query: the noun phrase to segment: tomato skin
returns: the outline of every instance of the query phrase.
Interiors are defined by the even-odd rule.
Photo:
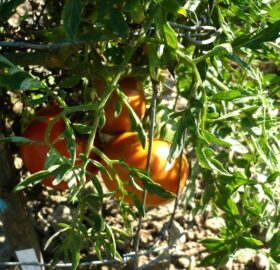
[[[117,94],[113,92],[106,106],[105,111],[106,122],[103,128],[102,127],[102,132],[113,135],[131,131],[131,125],[129,113],[127,107],[122,103],[122,110],[119,116],[115,118],[114,113],[115,105],[119,98]],[[146,111],[146,105],[143,87],[141,81],[134,77],[128,77],[119,81],[120,88],[127,97],[131,106],[134,110],[137,116],[141,119],[144,115]],[[95,79],[94,84],[98,95],[100,98],[103,92],[106,86],[106,81],[96,80]]]
[[[51,106],[41,109],[36,113],[35,117],[23,131],[22,136],[34,140],[35,142],[31,144],[24,144],[20,146],[20,153],[24,163],[25,167],[32,173],[38,172],[43,169],[45,158],[49,150],[47,145],[44,143],[45,139],[45,134],[50,122],[57,114],[61,112],[60,108],[56,106]],[[59,119],[54,125],[50,133],[50,143],[54,143],[63,133],[65,128],[65,124],[63,120]],[[36,119],[36,115],[42,118],[46,121],[42,121],[42,119]]]
[[[151,177],[154,181],[162,186],[166,190],[176,194],[178,185],[178,173],[180,164],[180,160],[178,157],[170,166],[166,167],[167,159],[171,145],[170,143],[159,139],[154,139],[152,148],[152,152],[150,166]],[[145,170],[148,153],[148,146],[144,149],[143,149],[136,133],[128,132],[117,137],[105,150],[104,153],[111,159],[119,159],[134,167]],[[131,184],[129,184],[129,171],[117,164],[114,167],[122,181],[127,182],[125,185],[125,190],[133,192],[141,201],[142,199],[143,192],[138,190]],[[155,206],[165,204],[171,201],[170,199],[163,198],[157,195],[147,193],[146,202],[146,206]],[[181,177],[179,192],[181,192],[186,182],[188,174],[188,163],[186,157],[183,155]],[[104,182],[109,191],[114,191],[118,189],[118,185],[115,179],[111,180],[107,174],[101,172],[101,175]],[[125,196],[125,201],[126,201],[133,205],[134,204],[133,199],[129,196]],[[142,187],[142,183],[139,179],[135,179],[137,184]],[[104,161],[101,162],[110,172],[110,170]]]
[[[42,109],[37,112],[35,117],[25,129],[22,134],[23,136],[34,140],[35,142],[31,144],[24,144],[20,146],[20,154],[22,158],[24,164],[27,170],[29,170],[32,174],[44,169],[44,165],[47,154],[49,149],[44,140],[46,131],[48,126],[51,120],[62,110],[55,106],[51,106],[46,108]],[[70,158],[70,153],[68,152],[66,139],[61,137],[64,131],[65,127],[64,121],[60,118],[54,125],[50,133],[50,142],[56,149],[59,153],[67,158]],[[57,190],[64,190],[68,188],[68,184],[64,181],[62,181],[57,185],[52,185],[54,178],[52,176],[42,180],[42,184]],[[86,139],[76,136],[76,157],[78,157],[80,153],[84,153],[86,149],[87,141]],[[93,166],[90,166],[86,169],[93,174],[97,174],[97,168]],[[46,121],[43,121],[36,119],[36,116],[44,117]],[[77,165],[81,164],[81,162],[78,158],[75,163]],[[97,157],[93,154],[91,154],[90,158],[94,159]]]

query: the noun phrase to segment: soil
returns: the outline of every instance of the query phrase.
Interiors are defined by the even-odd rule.
[[[212,267],[199,267],[199,261],[208,254],[200,242],[203,239],[207,237],[216,237],[224,223],[222,218],[213,216],[210,206],[201,213],[193,217],[191,207],[186,205],[185,199],[181,197],[179,207],[177,208],[172,226],[167,230],[174,207],[174,201],[166,205],[148,209],[143,220],[141,232],[139,253],[147,253],[139,258],[139,269],[174,269],[212,270],[216,269]],[[28,208],[33,219],[34,224],[41,246],[45,263],[48,262],[53,258],[53,249],[61,243],[58,237],[54,242],[49,249],[43,250],[47,240],[59,229],[58,222],[68,223],[71,221],[74,208],[67,203],[67,193],[63,193],[38,185],[32,188],[28,188],[25,192],[28,202]],[[251,269],[264,269],[259,256],[252,256],[252,254],[243,254],[227,263],[223,269],[228,270]],[[109,224],[121,228],[123,225],[123,220],[119,212],[118,203],[117,199],[107,198],[104,202],[102,211],[104,216]],[[0,262],[16,261],[16,260],[3,231],[0,231]],[[132,269],[131,263],[113,263],[94,266],[86,266],[80,268],[84,269],[116,270],[119,269]],[[133,250],[131,243],[132,238],[122,238],[123,244],[118,247],[118,252],[124,256]],[[89,249],[82,251],[82,262],[99,261],[94,251],[94,247]],[[195,199],[200,199],[203,187],[201,180],[196,187]],[[138,220],[135,220],[131,223],[136,231]],[[20,268],[18,267],[2,268],[15,270]]]

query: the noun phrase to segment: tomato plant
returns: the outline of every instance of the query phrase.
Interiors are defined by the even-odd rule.
[[[177,206],[184,208],[186,215],[194,217],[208,213],[223,220],[224,226],[212,238],[201,241],[207,251],[207,256],[197,257],[197,265],[212,266],[218,269],[222,268],[242,251],[253,250],[254,254],[263,254],[267,260],[267,269],[274,270],[280,265],[279,214],[280,161],[279,150],[279,84],[280,80],[279,35],[280,22],[278,0],[252,1],[205,0],[201,1],[161,0],[110,0],[25,1],[26,12],[19,12],[22,1],[0,1],[0,105],[0,112],[5,128],[0,137],[0,142],[26,143],[26,138],[21,137],[20,128],[26,121],[25,113],[21,113],[17,105],[28,109],[44,105],[53,99],[63,110],[63,121],[58,120],[48,135],[41,134],[39,130],[46,130],[46,122],[40,120],[40,128],[32,131],[30,137],[41,142],[21,147],[39,147],[50,154],[45,162],[42,157],[40,163],[48,163],[44,172],[31,174],[17,185],[17,190],[37,183],[43,179],[52,176],[56,184],[74,172],[82,179],[90,178],[90,194],[74,179],[76,184],[69,186],[69,203],[75,206],[73,221],[62,225],[66,238],[61,242],[54,255],[58,262],[63,255],[66,262],[72,261],[73,270],[78,267],[85,246],[94,247],[96,256],[120,259],[118,241],[119,233],[133,238],[131,218],[139,217],[139,222],[146,217],[145,205],[141,203],[142,189],[148,192],[148,205],[151,191],[156,193],[152,198],[157,202],[163,202],[169,195],[150,179],[148,167],[147,142],[155,142],[154,148],[161,143],[153,137],[164,137],[170,139],[168,162],[172,162],[186,152],[188,157],[190,171],[186,190],[174,204],[175,211]],[[96,144],[97,135],[112,137],[128,131],[136,132],[138,137],[126,138],[126,144],[116,148],[115,152],[102,151]],[[105,198],[115,199],[117,193],[117,205],[125,225],[122,229],[112,226],[96,206],[103,207]],[[99,175],[89,174],[86,168],[93,164],[98,166],[107,185],[114,192],[107,192]],[[88,138],[81,155],[76,145],[74,129]],[[101,159],[102,164],[90,157],[95,152]],[[152,179],[157,180],[153,172],[155,163],[151,162]],[[44,136],[49,138],[50,148],[46,148]],[[164,176],[165,163],[158,162]],[[126,250],[130,255],[132,248],[137,253],[137,245]],[[17,156],[17,147],[12,144],[13,154]],[[160,261],[162,254],[158,253],[158,257],[150,262]],[[56,141],[63,129],[63,137]],[[131,207],[132,198],[137,208]],[[188,229],[190,220],[184,220]],[[166,160],[167,149],[162,154]],[[137,163],[134,157],[138,157],[141,164]],[[186,172],[181,180],[186,181]],[[139,266],[136,258],[135,269]]]
[[[119,134],[125,132],[131,131],[131,125],[130,114],[128,108],[123,104],[121,108],[117,108],[117,105],[121,107],[120,99],[119,95],[114,92],[110,98],[106,106],[105,111],[105,115],[106,121],[102,131],[109,134]],[[122,79],[118,82],[120,89],[124,95],[126,96],[122,98],[127,98],[129,104],[135,113],[140,119],[144,116],[146,109],[146,105],[144,92],[143,87],[141,82],[138,78],[134,77],[127,77]],[[101,96],[106,86],[106,81],[96,80],[93,82],[99,96]]]
[[[151,177],[155,183],[161,185],[165,190],[177,194],[177,188],[180,194],[181,193],[186,183],[188,172],[188,163],[186,157],[183,155],[181,169],[180,171],[180,158],[175,159],[170,165],[167,161],[170,150],[171,143],[158,139],[153,139],[152,148],[150,164],[150,169]],[[143,149],[136,133],[127,132],[116,138],[104,151],[105,155],[112,160],[118,160],[125,163],[130,166],[139,169],[145,170],[147,161],[148,151],[148,147]],[[102,173],[102,177],[105,184],[110,191],[117,191],[118,196],[121,197],[120,192],[118,192],[119,186],[116,178],[116,174],[122,182],[121,185],[125,190],[131,194],[136,195],[141,202],[143,195],[143,185],[139,178],[134,174],[135,179],[132,181],[131,176],[133,175],[128,168],[120,163],[114,165],[114,173],[111,171],[110,175]],[[146,206],[155,206],[168,203],[170,200],[148,192],[147,194],[146,201]],[[128,195],[124,195],[124,200],[132,204],[134,203],[133,198]],[[180,173],[180,183],[178,188],[179,176]],[[105,162],[102,163],[106,166]]]

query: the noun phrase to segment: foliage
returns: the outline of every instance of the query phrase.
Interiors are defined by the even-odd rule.
[[[46,1],[39,4],[34,0],[25,1],[29,8],[24,14],[19,15],[18,10],[23,1],[0,1],[0,87],[1,113],[6,116],[6,123],[17,122],[19,116],[12,113],[11,104],[20,100],[25,106],[20,118],[20,128],[14,126],[6,131],[11,138],[4,138],[3,142],[26,143],[26,138],[20,138],[21,131],[33,113],[33,109],[44,103],[55,101],[63,107],[62,115],[67,127],[65,134],[70,146],[75,134],[80,132],[89,135],[87,149],[82,158],[81,175],[85,172],[91,150],[95,152],[112,168],[113,164],[93,143],[104,122],[103,110],[113,91],[118,93],[125,106],[129,106],[116,84],[122,76],[133,75],[144,80],[148,106],[152,105],[152,94],[156,86],[160,89],[156,114],[155,136],[173,141],[170,161],[177,157],[183,149],[189,149],[190,162],[193,168],[185,198],[186,210],[191,206],[194,214],[203,211],[210,203],[215,214],[223,216],[225,224],[218,238],[202,240],[202,244],[209,250],[209,256],[202,261],[200,265],[212,265],[219,268],[242,250],[251,249],[265,254],[269,260],[268,269],[277,269],[280,263],[279,199],[280,189],[279,173],[280,167],[279,141],[280,49],[279,39],[280,19],[278,1],[251,1],[205,0],[195,1],[167,0],[86,0]],[[80,260],[80,249],[86,245],[95,245],[96,252],[101,257],[106,255],[120,259],[117,244],[119,234],[132,235],[129,219],[137,214],[124,202],[120,200],[120,210],[126,226],[121,230],[112,227],[106,223],[99,210],[107,193],[96,176],[91,175],[92,193],[86,193],[83,185],[71,187],[69,191],[69,203],[76,203],[76,212],[72,224],[61,224],[62,232],[68,235],[56,251],[57,258],[62,254],[71,259],[75,270]],[[49,167],[19,183],[18,189],[38,183],[42,177],[73,171],[75,166]],[[138,132],[143,146],[147,141],[147,131],[152,127],[150,115],[146,115],[142,122],[129,107],[133,129]],[[95,99],[94,78],[103,78],[109,83],[101,99]],[[202,198],[198,200],[193,196],[196,182],[201,177],[205,187]],[[167,103],[175,88],[176,97]],[[170,80],[175,86],[172,91],[168,90]],[[95,161],[100,170],[106,170],[100,163]],[[50,156],[58,154],[50,148]]]

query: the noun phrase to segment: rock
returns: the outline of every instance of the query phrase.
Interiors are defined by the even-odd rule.
[[[233,259],[229,259],[223,267],[222,270],[232,270],[233,266]]]
[[[22,168],[23,164],[23,162],[21,158],[19,157],[15,157],[14,160],[14,165],[17,170],[20,170]]]
[[[204,224],[204,227],[211,230],[212,231],[216,233],[218,233],[221,228],[225,225],[224,220],[220,217],[213,217],[211,218],[206,220]]]
[[[191,256],[190,260],[191,258],[190,269],[194,269],[196,266],[196,260],[195,256]]]
[[[259,253],[254,257],[254,261],[258,269],[265,269],[268,264],[269,264],[269,259],[268,261],[267,255],[266,257],[263,253]]]
[[[236,260],[241,264],[246,264],[253,260],[254,256],[255,257],[256,252],[255,250],[247,249],[243,249],[245,250],[240,250],[240,252],[237,257]]]
[[[194,240],[195,238],[194,232],[192,231],[187,231],[186,234],[188,240]]]
[[[72,220],[72,210],[67,206],[62,204],[57,206],[52,216],[52,219],[50,220],[52,228],[56,231],[60,229],[62,228],[57,224],[61,223],[64,223],[69,224]]]
[[[170,233],[170,239],[171,241],[175,241],[175,239],[177,243],[181,243],[182,244],[186,242],[186,235],[184,233],[184,228],[176,221],[174,219],[170,228],[169,235]]]
[[[186,269],[190,267],[191,263],[191,258],[186,256],[185,257],[181,257],[178,259],[178,263]]]

